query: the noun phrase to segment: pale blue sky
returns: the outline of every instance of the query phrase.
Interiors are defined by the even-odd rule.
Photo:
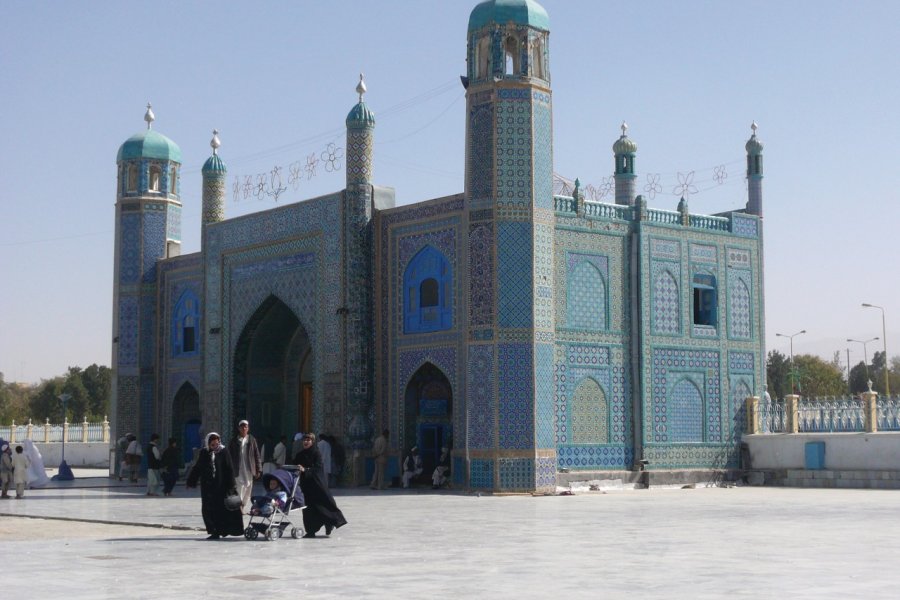
[[[464,99],[458,76],[464,73],[467,20],[475,1],[311,2],[3,2],[0,6],[0,366],[7,380],[35,381],[63,373],[68,365],[110,364],[116,150],[125,139],[143,129],[144,104],[152,100],[158,130],[182,148],[183,253],[199,250],[200,167],[210,153],[211,130],[218,127],[230,182],[320,154],[330,140],[343,147],[343,119],[356,100],[354,90],[360,70],[366,74],[368,104],[376,114],[375,180],[395,189],[402,204],[463,191]],[[688,197],[692,213],[716,213],[745,205],[744,146],[754,119],[765,147],[765,206],[767,347],[788,353],[788,343],[774,333],[809,332],[794,339],[794,353],[845,354],[846,338],[867,339],[882,335],[881,313],[860,306],[861,302],[883,305],[887,310],[889,355],[900,355],[900,277],[897,273],[898,188],[900,3],[885,1],[628,2],[543,0],[550,17],[555,171],[599,188],[613,170],[611,147],[625,119],[637,144],[638,189],[643,191],[649,174],[658,174],[662,192],[649,201],[650,207],[674,209],[678,200],[672,189],[693,170],[696,193]],[[279,197],[280,205],[343,188],[343,172],[329,173],[320,166],[316,176]],[[238,199],[229,194],[228,217],[273,207],[274,200]],[[862,345],[851,344],[851,362],[862,360]],[[720,164],[728,175],[721,186],[712,177]],[[869,343],[869,357],[882,344]]]

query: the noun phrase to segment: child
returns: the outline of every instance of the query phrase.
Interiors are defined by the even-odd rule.
[[[287,501],[287,493],[282,489],[278,480],[274,477],[269,477],[267,486],[269,491],[265,496],[255,496],[251,498],[252,502],[252,506],[250,512],[251,515],[269,516],[273,513],[276,506],[280,509],[283,509]]]
[[[23,452],[23,447],[19,444],[15,450],[16,454],[13,458],[13,470],[14,481],[16,488],[16,499],[22,499],[24,495],[25,486],[27,482],[27,472],[31,464],[30,461]]]

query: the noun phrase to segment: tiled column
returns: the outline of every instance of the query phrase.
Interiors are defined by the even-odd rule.
[[[785,396],[785,433],[799,433],[799,406],[800,396],[795,394],[790,394]]]

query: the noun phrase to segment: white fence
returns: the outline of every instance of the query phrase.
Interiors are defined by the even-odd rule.
[[[35,442],[47,443],[62,442],[99,442],[110,443],[110,430],[108,421],[105,417],[102,422],[91,423],[86,420],[80,423],[73,423],[51,424],[48,420],[41,424],[35,425],[30,421],[26,424],[16,424],[14,420],[10,425],[0,425],[0,438],[12,443],[19,442],[29,439]]]

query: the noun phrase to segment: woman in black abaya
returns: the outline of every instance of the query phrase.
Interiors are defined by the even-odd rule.
[[[212,432],[207,435],[205,448],[201,449],[197,462],[191,470],[186,483],[187,488],[195,488],[199,479],[201,491],[202,513],[205,526],[211,540],[219,539],[229,535],[238,536],[243,534],[243,518],[240,510],[228,510],[225,505],[225,498],[236,490],[235,471],[229,454],[221,443],[219,434]]]
[[[304,527],[307,533],[303,537],[316,537],[316,533],[324,525],[326,535],[330,535],[331,531],[346,524],[347,522],[327,488],[327,483],[322,456],[315,443],[315,434],[308,433],[302,437],[302,447],[295,457],[295,463],[300,467],[300,486],[304,496],[306,508],[303,512]]]

